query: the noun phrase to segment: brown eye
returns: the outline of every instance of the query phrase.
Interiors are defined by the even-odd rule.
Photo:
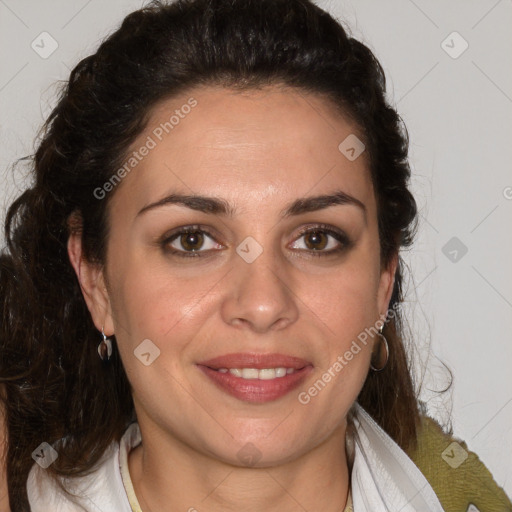
[[[163,237],[160,244],[165,253],[185,257],[193,257],[206,256],[206,253],[210,253],[214,250],[218,250],[223,248],[207,230],[199,226],[187,226],[176,230],[170,234]]]
[[[328,256],[345,251],[352,247],[352,242],[344,232],[332,227],[325,225],[318,225],[304,228],[299,234],[300,235],[295,241],[291,248],[316,256]]]
[[[328,243],[328,235],[321,231],[310,231],[304,235],[305,245],[311,250],[324,250]]]
[[[185,233],[181,234],[180,239],[181,246],[187,251],[194,251],[199,250],[204,242],[204,236],[201,232],[197,231],[195,232]]]

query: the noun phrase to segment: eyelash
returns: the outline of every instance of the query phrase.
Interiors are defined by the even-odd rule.
[[[332,237],[341,244],[338,248],[327,251],[321,250],[313,250],[297,249],[301,252],[309,252],[310,255],[316,257],[326,257],[341,253],[352,247],[353,243],[343,231],[339,231],[325,224],[317,224],[305,227],[301,229],[297,238],[299,239],[306,234],[316,232],[321,232]],[[169,253],[184,258],[205,257],[200,253],[206,253],[210,251],[185,251],[177,250],[173,248],[169,248],[169,244],[185,233],[200,233],[205,234],[214,240],[214,235],[206,228],[199,225],[192,225],[183,227],[165,236],[159,243],[165,253]]]

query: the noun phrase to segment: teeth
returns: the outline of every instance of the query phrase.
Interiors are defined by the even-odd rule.
[[[287,369],[285,368],[276,368],[275,371],[275,376],[278,377],[284,377],[287,373]],[[288,369],[291,370],[290,373],[293,373],[294,370],[292,368]]]
[[[219,368],[217,372],[224,373],[229,373],[237,377],[249,380],[253,379],[266,380],[271,380],[277,378],[281,378],[287,375],[295,372],[295,368],[288,368],[280,367],[278,368],[257,369],[253,368],[244,368],[240,369],[234,368],[229,369],[225,368]]]
[[[274,369],[260,369],[258,373],[258,378],[261,380],[271,380],[275,378],[276,378],[276,370]]]
[[[242,371],[242,378],[247,379],[257,379],[259,376],[259,371],[258,369],[248,368],[243,368]]]

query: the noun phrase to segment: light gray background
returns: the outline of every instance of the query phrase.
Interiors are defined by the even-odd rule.
[[[372,48],[387,72],[390,99],[404,118],[410,133],[413,189],[420,207],[421,220],[417,241],[412,251],[404,255],[411,268],[407,306],[424,400],[429,404],[429,412],[443,422],[452,414],[454,432],[485,462],[500,485],[512,496],[512,172],[512,75],[511,60],[512,34],[512,2],[508,0],[453,1],[411,0],[373,1],[317,0],[318,4],[348,23],[354,34]],[[142,0],[0,0],[0,219],[4,218],[5,208],[24,187],[22,169],[14,176],[9,166],[18,158],[33,152],[35,135],[54,103],[56,81],[66,79],[77,61],[94,51],[102,37],[118,26],[125,14],[142,5]],[[46,30],[59,44],[54,53],[44,60],[30,46]],[[469,251],[455,262],[447,257],[442,249],[455,236]],[[442,389],[450,379],[441,361],[454,372],[452,392],[439,396],[433,391]],[[456,59],[449,56],[462,50],[465,39],[470,47]]]

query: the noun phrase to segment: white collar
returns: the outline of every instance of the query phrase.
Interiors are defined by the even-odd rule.
[[[359,404],[355,403],[352,409],[351,420],[354,426],[352,435],[347,430],[347,455],[352,449],[351,489],[354,512],[444,512],[442,507],[434,491],[426,479],[410,458],[405,453],[366,412]],[[105,453],[101,463],[90,475],[76,479],[63,479],[63,483],[75,493],[76,497],[74,503],[57,487],[44,470],[36,464],[31,469],[27,483],[27,490],[32,512],[70,512],[74,511],[99,512],[131,512],[138,506],[128,469],[128,453],[141,442],[140,430],[137,423],[132,423],[125,432],[119,444],[115,443]]]
[[[355,403],[353,407],[354,413],[352,419],[354,426],[353,442],[354,456],[351,477],[352,495],[354,512],[440,512],[444,511],[433,489],[425,477],[410,458],[368,414],[359,404]]]
[[[369,415],[359,404],[355,403],[352,408],[351,421],[354,428],[347,432],[347,453],[351,460],[351,491],[354,512],[444,512],[436,494],[424,476],[411,459]],[[126,454],[120,453],[121,469],[131,447],[137,446],[141,441],[138,425],[134,424],[124,437],[128,443],[124,443]],[[122,472],[126,490],[133,510],[137,512],[140,508],[135,495],[126,463],[126,470]]]

